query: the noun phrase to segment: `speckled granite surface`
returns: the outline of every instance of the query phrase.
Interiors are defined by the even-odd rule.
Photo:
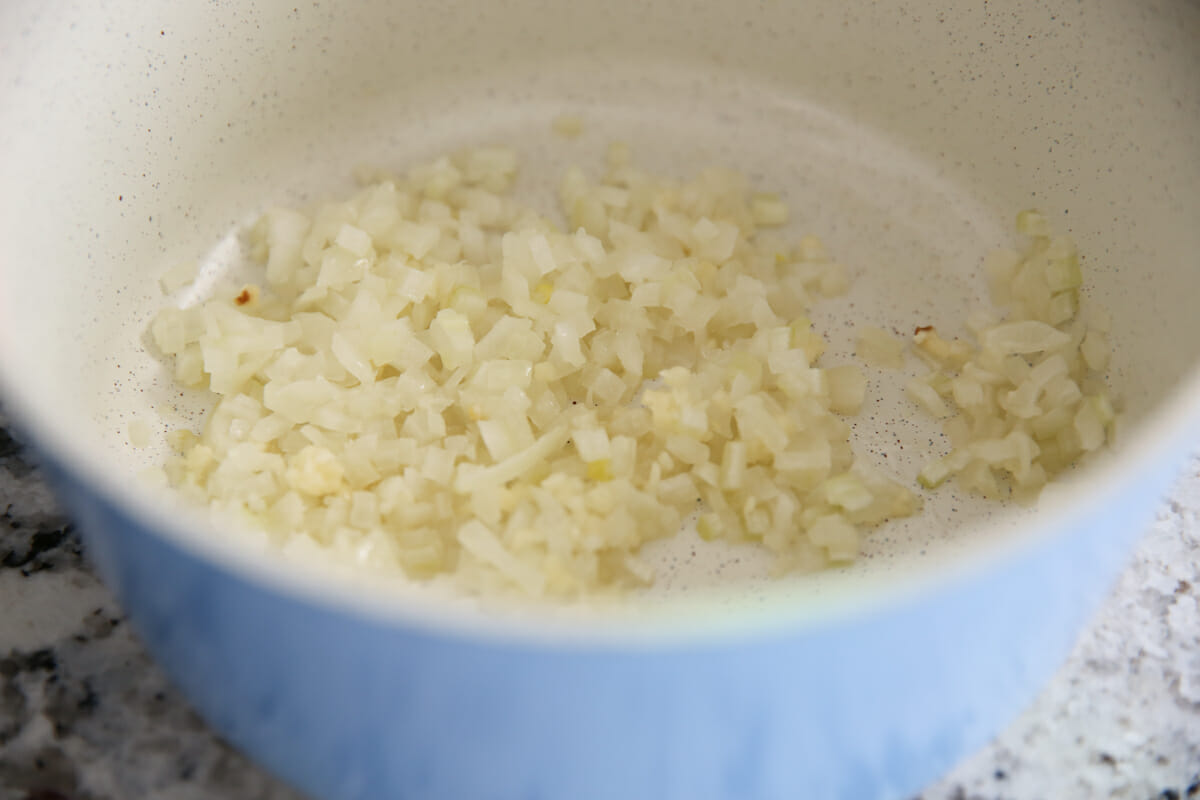
[[[123,621],[113,599],[84,562],[77,539],[21,447],[5,430],[0,416],[0,677],[0,800],[286,800],[299,796],[261,772],[209,731],[153,665]],[[997,740],[922,794],[922,800],[1073,800],[1077,798],[1200,799],[1200,456],[1192,460],[1101,614],[1082,637],[1070,659],[1033,707]]]

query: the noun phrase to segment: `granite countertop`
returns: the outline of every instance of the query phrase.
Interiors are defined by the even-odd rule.
[[[0,639],[0,800],[231,800],[285,800],[299,796],[262,772],[210,731],[149,659],[112,598],[83,559],[80,544],[21,445],[10,437],[0,416]],[[1068,800],[1090,798],[1200,800],[1200,455],[1192,459],[1099,616],[1083,635],[1070,658],[1033,706],[994,742],[921,794],[921,800]]]

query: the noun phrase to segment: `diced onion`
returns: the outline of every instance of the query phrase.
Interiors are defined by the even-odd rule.
[[[851,561],[866,527],[918,511],[916,495],[853,459],[842,415],[860,413],[868,383],[858,365],[820,366],[825,341],[805,315],[812,297],[845,293],[850,272],[811,234],[790,248],[757,233],[789,222],[788,206],[776,194],[750,193],[744,176],[713,169],[686,183],[649,175],[633,167],[627,145],[610,146],[607,174],[596,184],[578,167],[567,170],[559,192],[569,232],[512,197],[518,160],[507,148],[479,148],[417,166],[401,176],[376,172],[355,196],[309,210],[269,209],[249,233],[262,283],[189,309],[164,309],[151,324],[152,337],[181,382],[216,396],[204,433],[177,432],[168,437],[175,454],[161,472],[184,495],[267,529],[294,557],[322,557],[421,579],[449,572],[467,592],[517,591],[532,596],[567,596],[645,585],[655,576],[638,551],[647,542],[673,534],[698,507],[701,538],[758,542],[787,566],[819,555],[827,564]],[[919,331],[915,346],[936,371],[909,384],[909,395],[936,417],[962,410],[971,420],[952,425],[959,448],[925,467],[919,482],[934,487],[953,475],[975,490],[995,495],[1001,472],[1026,489],[1108,439],[1116,420],[1111,405],[1084,377],[1108,362],[1108,328],[1072,329],[1081,278],[1073,244],[1049,237],[1044,216],[1024,214],[1018,227],[1036,238],[1031,254],[989,260],[989,276],[1005,285],[1016,310],[1005,322],[977,325],[981,347]],[[868,365],[903,368],[904,343],[880,328],[861,327],[857,355]],[[578,136],[582,122],[566,115],[553,123],[563,136]]]
[[[883,329],[870,326],[859,326],[858,331],[856,354],[864,363],[870,366],[893,369],[902,368],[904,363],[904,343],[900,340]]]
[[[1108,316],[1101,311],[1092,311],[1092,324],[1085,329],[1075,325],[1081,273],[1074,243],[1066,237],[1052,238],[1048,220],[1036,211],[1018,214],[1017,230],[1033,238],[1026,252],[997,251],[984,262],[994,301],[1010,310],[1004,322],[984,322],[979,315],[970,327],[980,347],[965,346],[960,359],[930,358],[941,369],[909,385],[910,396],[927,412],[939,418],[958,413],[945,424],[955,449],[947,456],[928,462],[918,475],[918,483],[932,490],[954,475],[966,489],[989,496],[1034,496],[1051,477],[1112,439],[1117,416],[1104,393],[1085,396],[1080,387],[1096,380],[1109,363]],[[927,387],[939,381],[948,381],[951,390],[947,398]]]

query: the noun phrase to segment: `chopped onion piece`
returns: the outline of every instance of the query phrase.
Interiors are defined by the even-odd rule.
[[[1025,320],[1000,324],[985,332],[982,338],[983,348],[1000,355],[1022,355],[1053,350],[1067,345],[1070,341],[1070,336],[1048,324],[1035,320]]]
[[[853,561],[857,556],[859,546],[857,529],[841,515],[830,514],[819,517],[808,529],[808,537],[815,545],[826,548],[831,560],[835,562]]]
[[[902,341],[881,328],[868,326],[859,326],[858,331],[856,355],[868,365],[882,368],[897,369],[902,368],[904,363],[904,345]]]
[[[198,270],[198,264],[194,262],[181,262],[166,270],[159,278],[160,287],[164,294],[171,294],[190,284],[195,280]]]
[[[552,125],[554,132],[566,138],[571,139],[576,138],[583,133],[584,124],[582,118],[576,115],[564,114],[554,118]]]
[[[859,368],[853,365],[843,365],[823,370],[827,380],[830,403],[830,409],[835,413],[847,415],[856,415],[861,411],[866,395],[866,377]]]
[[[908,395],[912,399],[928,413],[936,418],[943,418],[951,415],[950,409],[935,389],[926,381],[918,379],[908,381],[905,388]]]
[[[786,224],[788,220],[788,206],[776,196],[768,194],[759,194],[754,197],[751,204],[751,213],[756,224],[763,227],[778,226]]]

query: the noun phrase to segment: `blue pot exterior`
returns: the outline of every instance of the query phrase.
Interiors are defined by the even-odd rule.
[[[116,593],[150,650],[214,728],[261,763],[314,797],[341,800],[391,798],[433,800],[699,800],[723,798],[742,800],[903,798],[918,790],[999,732],[1035,694],[1065,657],[1082,626],[1108,589],[1172,470],[1166,465],[1100,502],[1085,521],[989,571],[931,589],[927,594],[834,624],[674,645],[572,644],[472,637],[366,618],[353,612],[276,592],[181,550],[58,469],[60,494],[79,520],[91,557]]]

